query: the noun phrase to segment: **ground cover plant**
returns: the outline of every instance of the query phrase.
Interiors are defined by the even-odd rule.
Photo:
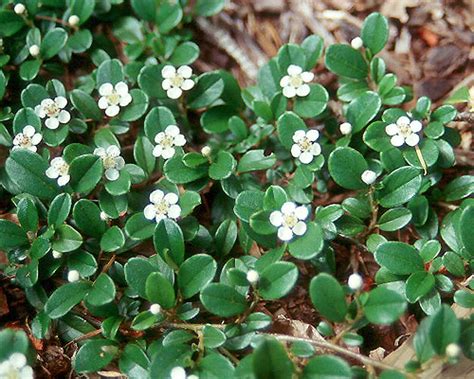
[[[389,22],[379,13],[370,13],[351,44],[326,44],[321,36],[311,34],[299,43],[283,44],[276,55],[260,67],[256,82],[244,88],[228,70],[200,71],[192,67],[201,51],[193,39],[192,24],[196,18],[215,16],[224,6],[224,1],[88,0],[31,0],[23,2],[0,1],[0,238],[2,287],[13,286],[27,299],[28,316],[5,324],[0,332],[0,378],[62,377],[68,375],[124,375],[130,378],[416,378],[435,364],[456,365],[461,359],[474,359],[474,324],[471,315],[460,317],[455,310],[474,308],[472,268],[474,253],[474,176],[451,169],[456,163],[455,147],[460,143],[459,131],[451,126],[459,113],[453,104],[469,101],[468,90],[459,91],[449,104],[434,106],[426,95],[415,99],[412,87],[401,84],[380,55],[389,39]],[[394,328],[408,313],[416,324],[411,343],[416,355],[400,369],[372,355],[371,331],[378,328]],[[317,320],[313,325],[290,322],[292,331],[282,331],[283,320],[271,311],[276,304],[293,302],[297,291],[301,313],[313,312]],[[314,68],[337,75],[337,86],[328,88],[318,83]],[[340,194],[339,201],[321,201],[330,192]],[[54,346],[60,357],[55,362],[45,345]],[[297,333],[298,328],[312,328],[311,335]]]

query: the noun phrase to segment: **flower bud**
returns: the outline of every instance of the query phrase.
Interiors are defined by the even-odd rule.
[[[351,133],[352,131],[352,126],[349,122],[345,122],[341,124],[339,128],[340,128],[340,132],[344,135],[347,135]]]
[[[365,184],[370,185],[374,183],[377,177],[377,175],[374,171],[370,170],[366,170],[362,173],[361,178],[361,179]]]
[[[39,55],[40,51],[40,49],[38,45],[31,45],[29,49],[29,54],[30,52],[31,56],[36,57]]]
[[[161,310],[161,306],[160,305],[155,303],[156,304],[152,304],[149,309],[150,313],[154,314],[152,315],[156,315],[160,314]]]
[[[448,358],[457,358],[459,357],[461,353],[461,349],[459,345],[455,343],[450,343],[446,348],[445,353]]]
[[[80,275],[78,271],[76,270],[71,270],[70,272],[69,270],[67,277],[68,281],[72,283],[72,282],[76,282],[80,279]]]
[[[360,290],[362,287],[363,283],[363,279],[358,273],[354,273],[350,275],[348,279],[348,287],[354,291]]]
[[[206,157],[209,157],[211,153],[211,149],[208,145],[204,146],[201,150],[201,154]]]
[[[80,21],[79,17],[76,15],[71,15],[68,20],[68,22],[71,26],[75,26],[78,25],[79,21]]]
[[[255,285],[259,280],[259,273],[255,270],[252,269],[248,271],[246,277],[247,280],[250,284]]]
[[[26,9],[24,5],[21,3],[19,3],[14,6],[14,12],[19,15],[21,15],[25,13]]]
[[[55,250],[52,251],[53,258],[58,259],[60,259],[61,258],[63,254],[62,253]]]
[[[108,216],[105,212],[101,211],[100,214],[100,218],[102,221],[106,221],[108,220]]]
[[[352,48],[356,49],[360,49],[363,45],[363,42],[361,38],[359,37],[355,37],[351,42],[351,44]]]

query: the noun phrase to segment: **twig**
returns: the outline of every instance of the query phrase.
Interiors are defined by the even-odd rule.
[[[458,113],[454,119],[454,121],[462,121],[474,124],[474,112],[460,112],[462,113]]]

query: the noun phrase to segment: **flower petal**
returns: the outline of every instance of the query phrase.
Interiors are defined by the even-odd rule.
[[[391,139],[390,141],[393,146],[398,147],[402,146],[405,142],[405,140],[403,136],[399,135],[394,135]]]
[[[36,145],[40,143],[42,139],[42,135],[40,133],[36,133],[32,136],[34,137],[31,137],[31,141],[33,145]]]
[[[70,180],[70,175],[63,175],[65,176],[60,176],[57,181],[58,185],[61,186],[65,186]]]
[[[286,202],[282,205],[281,210],[281,212],[285,215],[289,215],[293,213],[294,212],[296,208],[296,204],[292,202]]]
[[[125,165],[125,161],[123,157],[119,156],[115,158],[115,168],[119,170],[121,170]]]
[[[111,145],[107,147],[106,152],[108,156],[114,157],[118,157],[120,154],[120,149],[118,146],[114,145]]]
[[[36,131],[34,127],[30,125],[26,125],[23,129],[23,134],[26,136],[32,138]]]
[[[164,197],[164,192],[158,189],[156,190],[155,190],[150,194],[149,198],[152,203],[159,203]]]
[[[108,106],[108,102],[106,97],[100,97],[98,103],[98,107],[101,109],[106,109]]]
[[[156,210],[153,204],[148,204],[144,209],[143,214],[144,212],[144,217],[149,220],[153,220],[155,218],[156,214]]]
[[[410,124],[410,129],[411,127],[412,132],[416,133],[420,131],[421,131],[422,127],[422,123],[421,122],[417,120],[413,120]]]
[[[54,117],[49,117],[51,118],[47,118],[45,122],[45,126],[50,129],[54,130],[58,128],[59,126],[59,121],[58,119]]]
[[[315,142],[316,143],[313,143],[311,148],[310,151],[314,156],[317,156],[321,154],[321,147],[319,143]]]
[[[116,105],[110,105],[112,106],[108,106],[105,110],[105,114],[110,117],[113,117],[117,115],[120,111],[120,107]]]
[[[290,81],[290,76],[288,75],[286,75],[282,77],[280,81],[280,85],[281,87],[285,87],[289,85]]]
[[[156,143],[160,143],[164,138],[165,137],[165,133],[164,132],[161,132],[157,133],[157,134],[154,139]]]
[[[398,118],[396,122],[397,125],[400,126],[400,127],[409,125],[410,121],[410,119],[406,116],[402,116]]]
[[[175,205],[170,206],[168,210],[168,216],[171,218],[176,219],[180,217],[181,213],[181,208],[179,205],[173,204]]]
[[[173,141],[176,146],[184,146],[186,144],[186,140],[184,136],[182,134],[178,134],[174,139]]]
[[[71,117],[69,112],[65,110],[61,110],[57,118],[59,122],[65,124],[63,123],[67,123],[70,121]]]
[[[293,233],[291,229],[287,227],[280,227],[278,230],[277,234],[279,239],[283,241],[290,241],[293,237]]]
[[[45,173],[48,178],[55,179],[59,177],[59,173],[57,169],[53,167],[49,167],[46,171]]]
[[[39,118],[43,118],[47,115],[46,114],[44,111],[42,106],[41,105],[37,105],[34,110],[37,116],[41,117]]]
[[[164,79],[168,79],[173,78],[176,74],[176,68],[171,65],[168,65],[164,66],[161,72],[161,74]]]
[[[300,97],[304,97],[308,95],[310,92],[310,86],[306,84],[304,84],[300,86],[296,89],[296,95]]]
[[[314,78],[314,73],[306,71],[307,72],[302,72],[301,75],[302,80],[307,83],[312,81]]]
[[[283,88],[282,92],[284,96],[288,98],[292,98],[296,96],[296,89],[294,87],[290,86],[287,86]]]
[[[308,208],[304,206],[298,206],[295,210],[295,214],[298,219],[300,220],[304,220],[308,217],[309,213]]]
[[[103,83],[99,88],[99,94],[102,96],[107,96],[112,94],[113,90],[113,85],[110,83]]]
[[[299,75],[303,72],[302,68],[299,66],[295,65],[291,64],[293,65],[289,65],[287,69],[287,73],[291,76],[294,76]]]
[[[283,216],[281,212],[279,211],[274,211],[270,214],[269,219],[270,223],[275,226],[278,227],[282,225],[283,220]]]
[[[168,125],[165,130],[165,133],[170,136],[174,137],[180,134],[180,129],[175,125]]]
[[[65,97],[61,96],[57,96],[54,100],[54,101],[58,107],[62,109],[63,108],[67,105],[67,99]]]
[[[314,156],[313,155],[311,152],[305,151],[299,156],[299,160],[304,164],[308,164],[312,162]]]
[[[124,107],[128,105],[132,102],[132,97],[129,93],[125,93],[127,94],[122,95],[119,103],[120,106]]]
[[[303,130],[297,130],[293,135],[292,139],[293,139],[294,142],[298,142],[303,139],[306,135],[306,132]]]
[[[169,90],[172,86],[172,84],[170,80],[168,79],[164,79],[162,82],[162,86],[163,90]]]
[[[307,229],[307,225],[303,221],[299,221],[292,229],[293,233],[299,236],[301,236],[305,233]]]
[[[167,96],[172,99],[177,99],[182,95],[182,91],[180,88],[176,87],[173,87],[167,90]]]
[[[165,200],[170,204],[175,204],[177,203],[179,199],[178,195],[172,192],[169,192],[171,193],[167,193],[164,197],[164,201]]]
[[[306,134],[306,138],[313,142],[317,140],[319,137],[319,131],[318,131],[314,129],[310,129]]]
[[[118,179],[120,175],[120,173],[117,169],[113,168],[108,168],[110,169],[105,170],[105,177],[110,181],[114,181]]]
[[[385,127],[385,131],[387,135],[392,136],[396,135],[399,131],[400,130],[398,126],[396,124],[392,123],[393,124],[390,124]]]
[[[291,155],[296,158],[298,158],[301,154],[301,149],[299,145],[297,144],[293,144],[291,148]]]
[[[159,157],[162,155],[162,150],[163,150],[161,145],[156,145],[154,148],[152,153],[153,155],[154,156],[158,158]]]
[[[125,82],[121,81],[122,82],[118,82],[115,86],[115,90],[119,95],[123,96],[128,94],[129,93],[129,89],[127,84]]]
[[[102,158],[104,158],[106,156],[106,152],[104,148],[103,147],[99,147],[94,150],[93,154],[98,156]]]
[[[168,147],[170,148],[163,149],[162,154],[162,156],[164,159],[168,159],[174,156],[175,152],[175,149],[172,147]]]
[[[407,137],[406,137],[405,141],[408,146],[412,146],[413,147],[417,145],[418,145],[419,141],[420,141],[420,137],[416,134],[412,133],[414,134],[411,134]]]
[[[183,65],[178,68],[177,73],[183,77],[183,78],[187,79],[191,77],[192,75],[192,69],[191,67],[187,65]]]
[[[195,82],[194,81],[190,79],[186,79],[181,85],[181,89],[184,90],[189,90],[193,88],[195,84]]]

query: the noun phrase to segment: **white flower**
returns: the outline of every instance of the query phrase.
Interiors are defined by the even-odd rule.
[[[159,132],[155,137],[155,141],[157,144],[153,150],[153,155],[156,157],[163,157],[164,159],[168,159],[174,156],[175,152],[174,146],[184,146],[186,142],[185,137],[180,133],[180,129],[175,125],[170,125],[166,127],[165,132]]]
[[[108,221],[108,217],[109,218],[107,214],[103,211],[101,211],[99,217],[100,215],[100,219],[103,221]]]
[[[304,221],[308,216],[308,209],[304,206],[296,206],[296,204],[292,202],[285,202],[279,211],[273,211],[270,215],[270,223],[278,228],[278,238],[283,241],[288,241],[292,239],[294,235],[301,236],[306,232],[307,226]]]
[[[461,353],[461,349],[459,345],[455,343],[451,343],[447,345],[445,352],[446,356],[450,358],[455,358],[459,357]]]
[[[251,284],[254,285],[258,283],[260,277],[258,272],[255,270],[252,269],[247,272],[246,277],[247,281]]]
[[[38,45],[35,44],[29,47],[29,52],[31,56],[36,57],[39,55],[40,51],[40,49]]]
[[[163,66],[161,73],[163,78],[162,87],[167,92],[167,96],[172,99],[178,99],[182,95],[183,91],[187,91],[194,87],[195,83],[191,78],[192,74],[192,68],[186,65],[180,66],[176,71],[176,68],[170,65]]]
[[[149,309],[150,313],[152,313],[154,315],[158,315],[161,311],[161,307],[160,305],[155,303],[156,304],[152,304]]]
[[[76,270],[70,270],[68,273],[67,278],[70,283],[75,282],[79,280],[80,278],[80,273]]]
[[[21,3],[19,3],[14,6],[14,12],[19,15],[22,15],[26,10],[25,6]]]
[[[210,147],[206,145],[207,146],[202,147],[201,152],[202,155],[206,157],[209,157],[210,156],[212,151]]]
[[[42,138],[41,134],[36,132],[35,127],[28,125],[23,128],[23,131],[19,133],[14,137],[13,142],[13,150],[21,148],[23,149],[27,149],[36,153],[37,149],[37,145],[41,142]]]
[[[360,290],[358,289],[362,288],[363,282],[363,280],[361,276],[357,273],[354,273],[350,275],[348,279],[348,287],[354,291]]]
[[[339,128],[340,128],[340,132],[344,135],[347,135],[351,133],[352,131],[352,126],[349,122],[345,122],[341,124]]]
[[[71,15],[68,19],[68,23],[72,26],[76,26],[79,23],[80,19],[77,15]]]
[[[374,171],[370,170],[365,170],[361,175],[361,179],[365,184],[370,185],[374,183],[377,177],[377,175]]]
[[[351,44],[352,48],[356,49],[356,50],[361,48],[363,45],[363,40],[359,37],[355,37],[357,38],[352,39]]]
[[[185,369],[182,367],[175,367],[171,370],[170,374],[170,378],[173,379],[198,379],[198,376],[194,375],[187,375]]]
[[[296,65],[290,65],[287,70],[288,75],[283,76],[280,81],[280,85],[283,89],[283,95],[288,98],[292,98],[296,96],[303,97],[307,96],[310,92],[310,88],[307,83],[311,82],[314,78],[314,74],[311,72],[303,72],[302,68]]]
[[[27,360],[24,354],[16,352],[10,355],[9,359],[0,363],[0,379],[33,379],[33,370],[31,366],[27,365]]]
[[[110,145],[105,149],[101,147],[95,149],[94,154],[99,156],[102,160],[105,171],[105,176],[108,180],[113,181],[117,180],[120,174],[119,172],[125,165],[125,161],[120,155],[120,148],[114,145]]]
[[[46,171],[46,177],[53,179],[57,179],[58,186],[64,186],[70,181],[69,168],[69,164],[61,157],[56,157],[51,160],[50,167]]]
[[[406,116],[402,116],[394,123],[387,125],[385,129],[386,133],[391,137],[391,144],[396,147],[400,147],[405,143],[409,146],[415,146],[419,143],[420,139],[419,135],[417,133],[421,131],[422,125],[420,121],[416,120],[411,120]]]
[[[53,258],[58,259],[60,259],[61,258],[63,254],[62,253],[55,250],[52,251]]]
[[[124,82],[119,82],[114,86],[110,83],[106,83],[102,84],[99,88],[99,93],[101,96],[98,102],[99,109],[105,109],[105,114],[110,117],[116,116],[120,111],[120,107],[124,107],[131,103],[132,99],[131,95],[129,94],[129,90],[128,85]]]
[[[58,128],[60,123],[64,124],[69,122],[71,118],[70,113],[64,109],[67,104],[67,99],[62,96],[57,96],[54,100],[49,98],[42,100],[40,104],[35,107],[35,113],[41,118],[47,117],[45,124],[46,127],[53,130]]]
[[[319,137],[319,132],[313,129],[306,132],[303,130],[297,130],[294,134],[292,138],[295,143],[291,149],[291,153],[293,157],[297,158],[304,164],[308,164],[312,162],[314,157],[321,154],[321,149],[320,145],[316,141]]]
[[[151,203],[147,205],[144,209],[144,216],[149,220],[156,220],[157,223],[166,218],[175,219],[179,218],[181,214],[181,207],[177,205],[179,198],[175,193],[169,193],[165,194],[162,190],[155,190],[150,194],[149,199]]]

